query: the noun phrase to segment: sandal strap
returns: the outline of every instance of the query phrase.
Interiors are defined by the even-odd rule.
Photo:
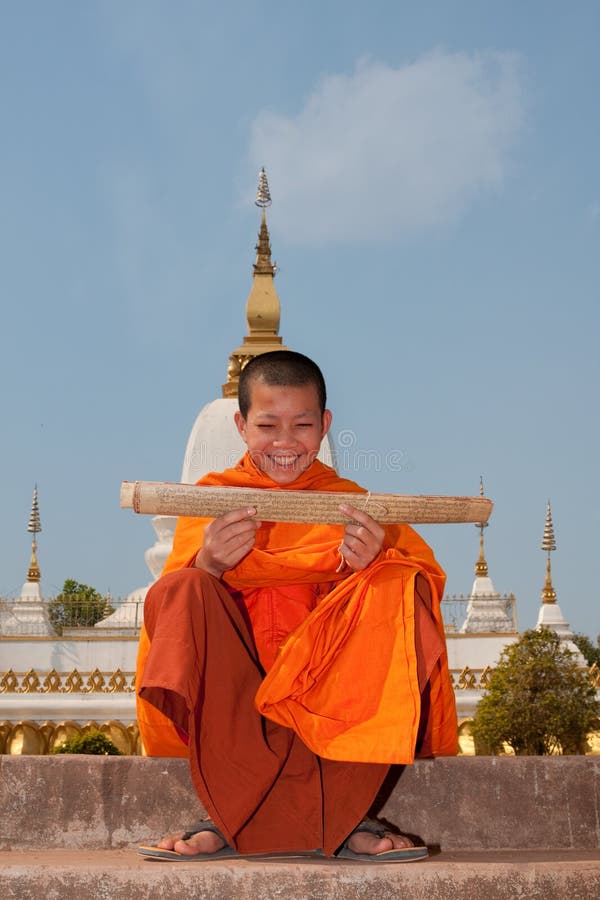
[[[221,839],[227,847],[229,846],[224,836],[212,820],[207,819],[189,826],[180,840],[188,840],[193,836],[200,833],[207,832],[213,833]]]
[[[368,833],[374,835],[379,838],[383,838],[389,831],[382,823],[374,819],[365,818],[355,827],[344,843],[344,847],[353,835],[360,833]]]

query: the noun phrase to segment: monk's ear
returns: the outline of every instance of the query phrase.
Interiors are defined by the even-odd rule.
[[[243,417],[240,411],[236,411],[234,415],[234,421],[239,433],[243,440],[247,443],[246,433],[247,425],[246,421]]]
[[[327,409],[323,412],[322,419],[322,437],[325,437],[329,430],[332,422],[332,412]]]

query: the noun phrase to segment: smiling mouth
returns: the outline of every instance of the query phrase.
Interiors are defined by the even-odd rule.
[[[292,457],[279,457],[271,455],[270,458],[273,463],[278,466],[285,468],[289,468],[296,464],[299,458],[297,455]]]

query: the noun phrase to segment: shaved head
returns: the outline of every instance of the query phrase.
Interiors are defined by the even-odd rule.
[[[238,398],[240,413],[245,420],[251,405],[251,392],[253,383],[260,382],[269,386],[292,387],[300,387],[313,384],[316,389],[321,413],[325,412],[326,402],[326,386],[321,370],[309,357],[294,351],[279,350],[257,355],[244,367],[239,377]]]

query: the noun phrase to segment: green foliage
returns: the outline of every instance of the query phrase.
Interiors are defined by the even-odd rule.
[[[48,603],[48,613],[51,624],[58,635],[62,634],[64,628],[77,627],[91,627],[114,612],[110,597],[101,595],[95,588],[79,583],[73,579],[66,579],[63,586],[62,592]]]
[[[573,641],[584,657],[589,667],[595,664],[600,667],[600,639],[597,639],[597,643],[595,646],[593,643],[586,635],[577,633],[573,637]]]
[[[104,755],[122,755],[114,743],[101,732],[97,730],[93,730],[69,739],[52,751],[56,754],[81,754]]]
[[[500,753],[505,743],[518,755],[541,755],[553,753],[575,754],[585,752],[587,734],[597,726],[600,706],[586,672],[579,669],[571,652],[563,646],[555,633],[547,629],[525,631],[517,642],[505,648],[490,678],[488,688],[478,705],[472,729],[477,752]]]

